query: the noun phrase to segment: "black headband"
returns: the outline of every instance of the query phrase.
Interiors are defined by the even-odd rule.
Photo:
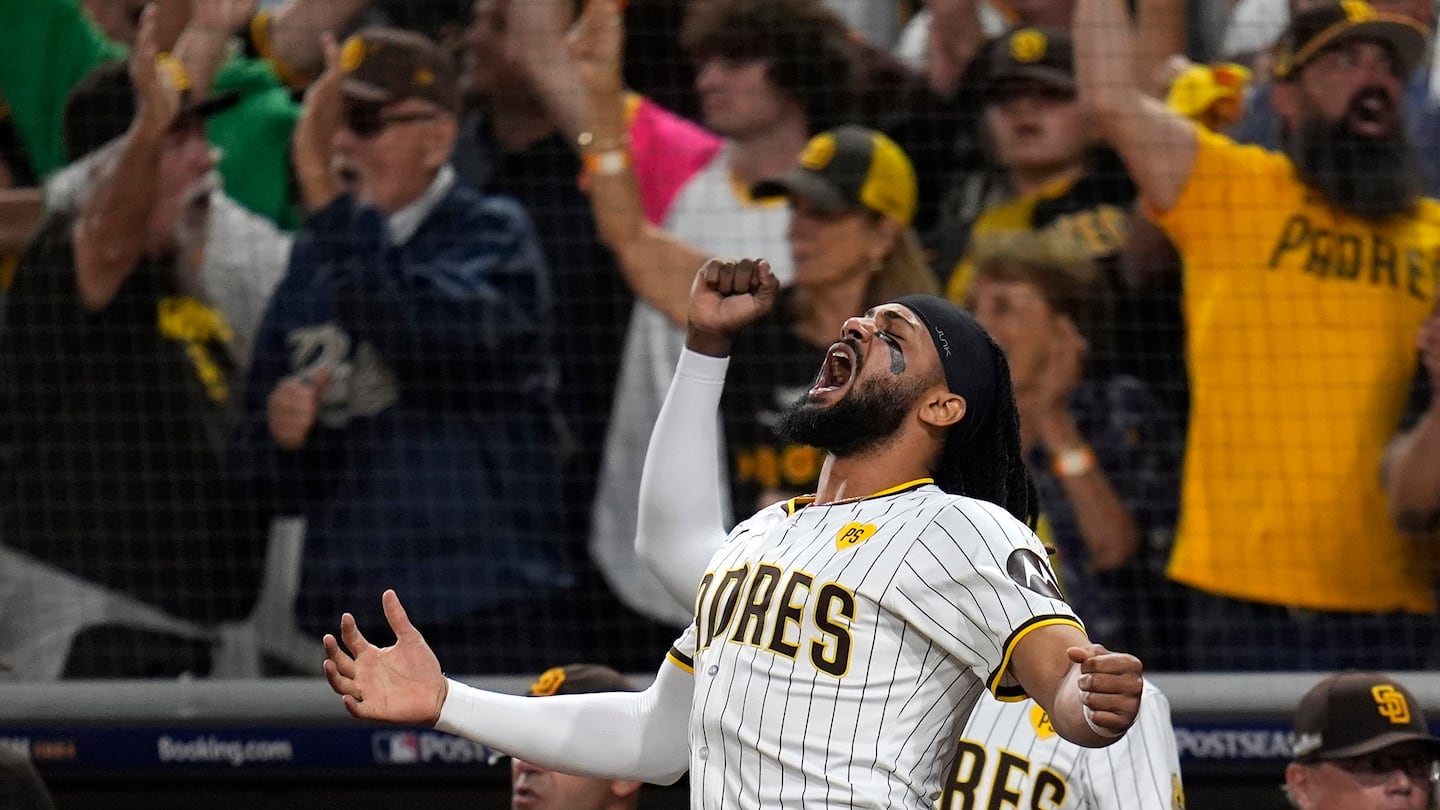
[[[953,449],[969,443],[980,431],[994,409],[997,373],[991,339],[977,321],[963,310],[943,298],[931,295],[913,294],[898,298],[895,302],[914,312],[928,329],[943,368],[949,390],[966,400],[966,415],[947,443],[946,456]]]

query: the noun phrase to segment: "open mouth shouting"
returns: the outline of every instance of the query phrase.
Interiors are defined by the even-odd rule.
[[[1353,132],[1364,137],[1380,137],[1388,134],[1396,122],[1396,106],[1392,98],[1383,90],[1377,87],[1368,87],[1358,92],[1352,99],[1347,112],[1349,125]]]
[[[811,400],[822,399],[845,389],[852,380],[861,360],[858,349],[848,341],[842,340],[831,345],[814,384],[808,393]]]

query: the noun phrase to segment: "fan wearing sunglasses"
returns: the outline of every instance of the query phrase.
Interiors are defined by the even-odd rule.
[[[327,70],[309,90],[291,151],[310,216],[296,238],[288,270],[265,317],[246,389],[245,419],[237,440],[240,461],[275,497],[275,514],[304,516],[307,524],[297,616],[300,630],[320,633],[343,607],[374,602],[373,594],[391,586],[423,596],[436,638],[467,672],[539,670],[566,653],[565,648],[506,644],[537,602],[554,596],[561,611],[571,575],[556,547],[553,503],[558,475],[549,326],[552,303],[548,275],[529,221],[512,199],[480,193],[460,182],[448,161],[456,140],[459,96],[454,68],[438,46],[414,32],[370,27],[337,46],[326,40]]]

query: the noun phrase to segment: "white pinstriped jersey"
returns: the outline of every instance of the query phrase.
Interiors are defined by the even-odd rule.
[[[1039,810],[1180,810],[1185,806],[1180,771],[1168,700],[1163,692],[1146,681],[1137,720],[1124,737],[1105,748],[1092,749],[1073,744],[1058,736],[1043,709],[1033,701],[1005,702],[983,698],[978,701],[965,728],[938,810],[983,810],[994,807],[1029,808]]]
[[[996,505],[944,493],[927,478],[863,499],[815,507],[802,498],[770,507],[738,526],[712,559],[697,596],[695,621],[675,645],[669,660],[694,672],[695,689],[689,728],[691,808],[891,807],[934,810],[952,754],[972,704],[986,687],[1012,700],[1024,696],[1008,669],[1009,656],[1023,634],[1049,623],[1080,624],[1058,593],[1041,544],[1033,533]]]

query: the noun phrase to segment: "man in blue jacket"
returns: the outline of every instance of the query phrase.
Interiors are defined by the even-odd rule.
[[[458,96],[453,68],[440,50],[423,36],[393,29],[367,29],[329,51],[327,70],[308,95],[293,147],[303,197],[312,212],[296,239],[288,271],[265,315],[245,393],[246,417],[238,442],[241,462],[274,493],[277,513],[303,515],[307,527],[297,614],[301,629],[319,635],[341,608],[375,601],[372,595],[390,586],[408,595],[456,672],[522,671],[556,659],[565,639],[550,648],[513,643],[516,629],[565,611],[570,574],[555,536],[558,448],[553,403],[555,371],[549,345],[551,296],[546,269],[528,220],[515,203],[461,186],[448,162],[456,135]]]

